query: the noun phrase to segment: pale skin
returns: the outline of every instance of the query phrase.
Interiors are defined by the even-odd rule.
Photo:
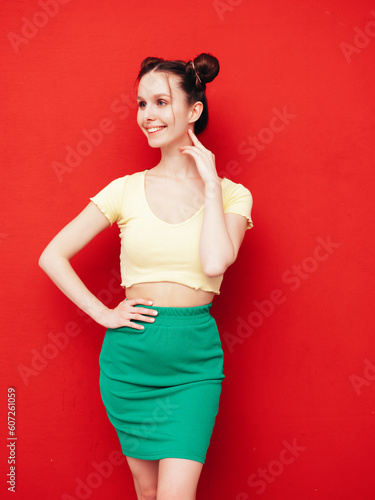
[[[246,231],[246,218],[238,214],[224,213],[220,179],[217,174],[214,154],[205,148],[194,133],[194,124],[201,114],[204,105],[199,101],[188,106],[183,92],[176,84],[176,77],[168,74],[170,87],[164,73],[149,72],[140,80],[138,90],[138,106],[137,123],[148,139],[149,146],[160,148],[161,158],[160,163],[146,173],[145,191],[148,203],[155,215],[166,222],[175,223],[188,219],[204,204],[203,220],[199,248],[202,267],[207,276],[220,276],[236,259]],[[90,201],[83,211],[61,230],[46,247],[40,257],[39,264],[63,293],[99,324],[106,328],[130,327],[136,329],[142,328],[132,320],[157,321],[157,311],[150,308],[135,307],[136,304],[176,307],[191,307],[211,303],[215,293],[194,289],[182,284],[171,282],[142,283],[126,288],[126,298],[113,309],[108,308],[90,292],[71,266],[70,260],[96,236],[110,225],[109,221],[94,203]],[[194,500],[203,464],[193,460],[174,458],[166,458],[158,460],[144,460],[126,456],[133,477],[138,500]],[[159,126],[165,127],[160,132],[152,133],[147,129]],[[173,195],[166,198],[165,184]],[[185,204],[182,215],[181,203]],[[193,198],[200,201],[193,204]]]

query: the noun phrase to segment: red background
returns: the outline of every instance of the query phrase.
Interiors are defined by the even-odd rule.
[[[86,206],[88,199],[115,178],[156,165],[160,152],[150,149],[135,120],[133,85],[142,59],[148,55],[189,60],[202,52],[211,52],[221,61],[220,75],[207,89],[211,123],[199,139],[216,154],[218,173],[247,186],[254,196],[253,228],[247,233],[237,261],[227,272],[220,292],[211,310],[219,325],[225,357],[225,374],[220,409],[198,488],[198,499],[367,500],[375,497],[373,476],[375,361],[373,318],[374,281],[373,276],[374,95],[375,11],[374,2],[267,0],[261,2],[240,0],[176,2],[73,0],[67,3],[43,2],[50,13],[43,15],[42,1],[1,1],[2,83],[2,179],[0,243],[2,268],[1,425],[1,496],[7,499],[7,387],[17,388],[16,497],[30,500],[84,498],[76,489],[79,482],[91,485],[87,499],[136,499],[128,464],[116,465],[103,479],[92,464],[107,461],[120,446],[100,398],[98,358],[105,330],[78,311],[38,267],[38,257],[54,235]],[[118,287],[119,245],[117,225],[102,233],[71,261],[86,285],[109,305],[124,299]],[[75,148],[85,137],[82,131],[96,129],[104,118],[112,128],[77,165],[57,175],[52,165],[66,164],[67,146]],[[47,348],[52,336],[70,329],[76,336],[59,335],[69,341],[65,347]],[[276,110],[291,115],[288,123],[272,120]],[[250,151],[250,136],[258,138],[258,150]],[[272,308],[263,301],[280,296]],[[35,365],[42,352],[51,358]],[[286,448],[297,445],[294,457]],[[332,242],[329,252],[319,245]],[[260,313],[253,301],[263,302]],[[264,469],[269,479],[258,478]],[[266,131],[273,124],[278,131]]]

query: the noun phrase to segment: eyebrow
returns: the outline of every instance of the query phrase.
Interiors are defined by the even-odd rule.
[[[165,93],[161,93],[159,94],[155,94],[154,97],[158,98],[156,97],[166,96],[170,97],[170,95]],[[140,96],[139,97],[138,95],[137,100],[144,100],[144,98]]]

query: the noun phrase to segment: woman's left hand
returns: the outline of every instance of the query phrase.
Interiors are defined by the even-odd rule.
[[[215,155],[210,151],[206,148],[203,145],[192,131],[188,128],[188,133],[193,143],[193,146],[180,146],[182,154],[190,154],[195,160],[198,171],[200,175],[205,183],[212,181],[218,182],[219,179],[217,173],[215,163]]]

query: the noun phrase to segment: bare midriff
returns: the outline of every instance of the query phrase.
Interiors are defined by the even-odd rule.
[[[167,307],[193,307],[212,303],[215,293],[198,289],[198,290],[182,284],[171,282],[148,282],[146,283],[139,283],[126,288],[126,296],[127,300],[140,298],[150,300],[152,300],[154,306]]]

